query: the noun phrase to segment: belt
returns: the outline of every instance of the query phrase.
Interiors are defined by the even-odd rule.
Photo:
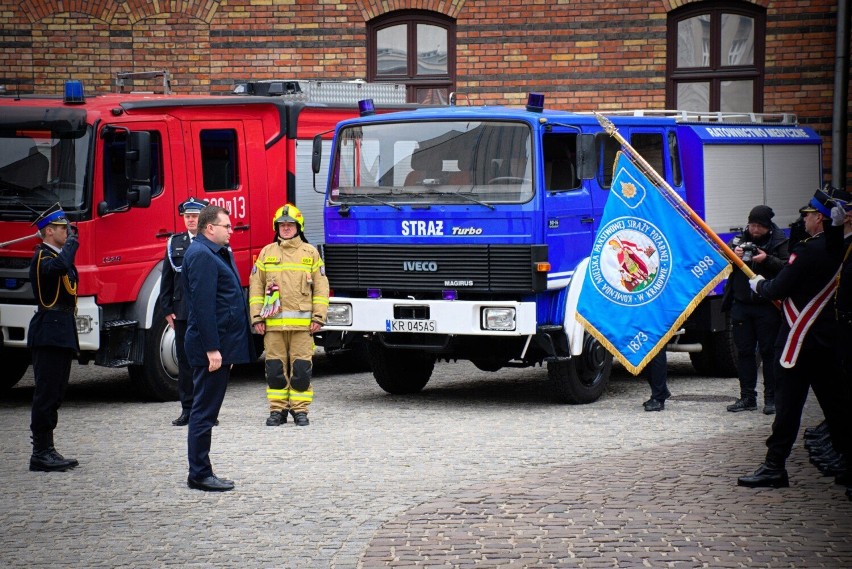
[[[54,311],[70,313],[74,314],[76,311],[76,306],[54,305],[56,306],[49,307],[39,306],[38,312],[43,312]]]

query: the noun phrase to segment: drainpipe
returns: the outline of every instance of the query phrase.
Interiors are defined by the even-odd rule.
[[[835,58],[834,89],[832,131],[832,161],[831,182],[834,187],[841,188],[847,187],[847,143],[848,121],[848,92],[849,70],[850,32],[850,0],[838,0],[837,7],[836,53]]]

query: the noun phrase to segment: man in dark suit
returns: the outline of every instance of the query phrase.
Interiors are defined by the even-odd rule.
[[[35,382],[31,415],[31,426],[33,450],[29,467],[31,471],[65,471],[80,464],[76,459],[65,459],[54,447],[53,434],[58,422],[58,410],[62,403],[69,379],[72,360],[79,349],[75,320],[78,276],[73,262],[78,246],[76,229],[71,227],[60,205],[56,204],[40,215],[34,222],[43,241],[37,248],[30,265],[29,276],[38,308],[30,323],[27,340],[31,353]]]
[[[192,370],[187,360],[184,345],[188,314],[181,277],[183,258],[188,248],[198,231],[198,219],[200,212],[208,203],[191,198],[178,205],[178,212],[183,218],[187,231],[172,235],[168,240],[163,264],[158,303],[166,315],[165,317],[175,334],[176,355],[178,362],[178,392],[182,410],[180,416],[171,423],[175,426],[184,426],[188,424],[193,395]]]
[[[185,342],[186,357],[193,369],[193,402],[189,418],[188,441],[189,473],[187,483],[190,488],[208,491],[226,491],[234,489],[234,482],[216,477],[213,472],[209,456],[213,428],[223,401],[232,365],[254,361],[255,357],[247,304],[232,254],[228,245],[232,228],[227,210],[217,206],[207,206],[201,210],[198,222],[199,234],[187,250],[183,263],[184,296],[188,299],[188,323]]]

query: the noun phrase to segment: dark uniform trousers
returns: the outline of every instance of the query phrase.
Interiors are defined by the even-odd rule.
[[[185,338],[187,327],[187,320],[180,320],[176,318],[173,320],[178,364],[179,368],[178,379],[178,391],[183,410],[188,412],[192,408],[193,402],[193,370],[187,359],[185,349]]]
[[[651,388],[651,398],[660,401],[664,401],[671,397],[671,394],[667,387],[667,355],[664,348],[647,364],[647,375],[649,384]]]
[[[209,452],[211,447],[212,429],[216,421],[223,402],[230,375],[230,365],[226,365],[214,372],[209,372],[207,367],[193,367],[193,389],[194,397],[188,425],[188,448],[189,478],[200,480],[213,475]]]
[[[784,464],[797,438],[800,426],[802,413],[808,394],[808,390],[812,388],[823,411],[833,441],[849,441],[849,429],[852,422],[848,418],[849,411],[844,404],[844,398],[839,396],[838,382],[841,372],[837,361],[824,346],[810,342],[806,338],[794,367],[784,369],[779,363],[776,367],[776,383],[775,401],[777,410],[772,427],[772,432],[766,442],[768,448],[766,459],[776,464]],[[788,328],[783,325],[776,344],[776,361],[780,362],[784,342],[787,336]]]
[[[756,399],[757,376],[758,372],[755,354],[758,347],[763,365],[764,385],[764,399],[771,402],[774,398],[776,370],[775,343],[782,316],[780,310],[770,303],[750,304],[734,300],[731,310],[733,337],[738,356],[737,365],[742,399]]]
[[[75,354],[74,349],[49,346],[39,346],[31,348],[31,355],[34,375],[36,379],[31,414],[31,431],[35,434],[53,432],[58,424],[58,411],[64,398],[69,380],[72,361]]]

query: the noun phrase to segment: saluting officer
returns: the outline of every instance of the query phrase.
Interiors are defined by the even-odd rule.
[[[67,459],[54,449],[53,433],[58,423],[58,410],[62,403],[69,379],[72,360],[79,349],[75,320],[78,276],[74,261],[78,245],[76,229],[70,225],[58,202],[39,216],[33,224],[37,226],[42,242],[36,249],[30,265],[29,276],[38,308],[30,323],[27,342],[30,349],[35,380],[31,417],[31,426],[33,450],[29,467],[31,471],[65,471],[79,465],[77,459]]]
[[[207,204],[207,200],[201,201],[191,197],[178,205],[178,212],[184,220],[186,231],[172,235],[168,240],[163,264],[158,303],[165,313],[165,317],[175,334],[176,355],[178,362],[178,392],[182,410],[180,416],[171,423],[175,426],[187,426],[193,399],[193,390],[192,369],[187,360],[184,345],[188,315],[188,307],[184,297],[184,288],[181,281],[182,264],[185,252],[198,233],[198,220],[200,212]]]
[[[738,485],[750,487],[787,487],[789,483],[785,465],[799,430],[802,412],[810,387],[814,392],[825,415],[833,440],[847,440],[850,416],[841,396],[839,367],[835,352],[837,325],[833,303],[841,259],[835,248],[827,246],[824,226],[830,218],[831,200],[825,192],[819,189],[808,204],[800,209],[809,238],[797,243],[790,252],[789,260],[776,277],[768,280],[759,274],[749,281],[752,290],[766,298],[782,300],[782,322],[776,342],[776,414],[771,433],[766,442],[767,450],[765,461],[754,474],[738,478]]]

